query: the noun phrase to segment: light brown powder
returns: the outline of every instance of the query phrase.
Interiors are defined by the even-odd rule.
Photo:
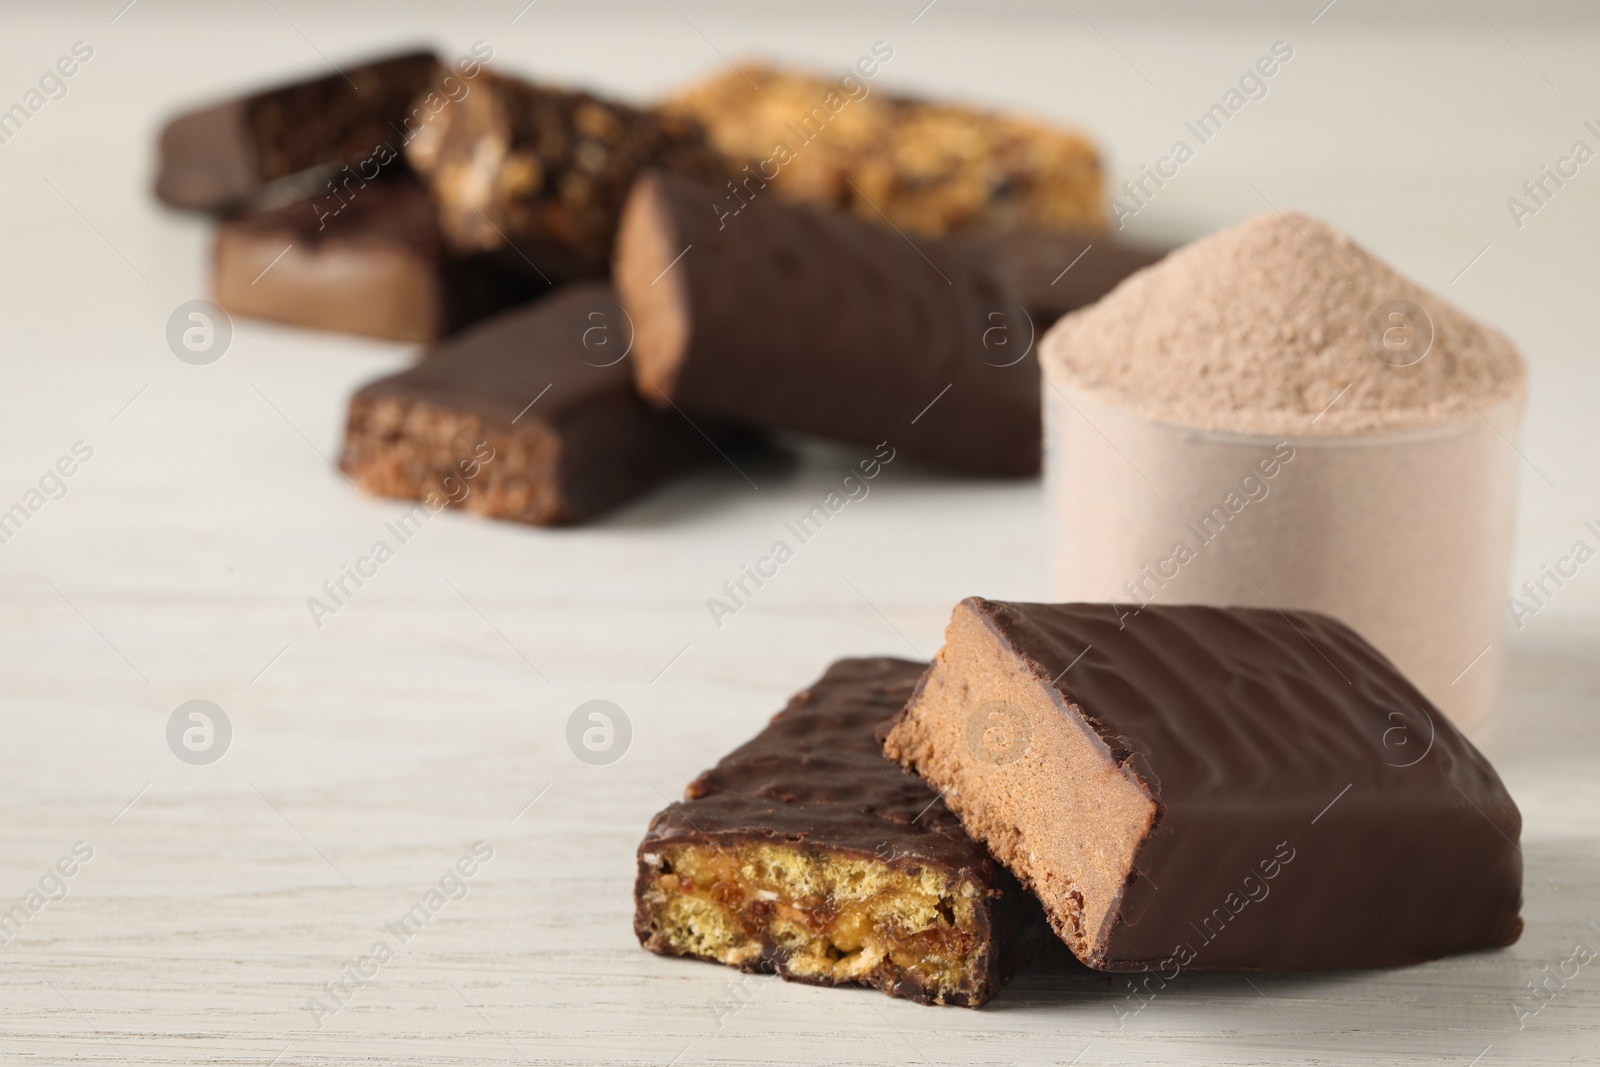
[[[1048,374],[1148,417],[1224,433],[1331,435],[1412,428],[1462,419],[1521,392],[1527,369],[1509,339],[1405,278],[1344,234],[1305,214],[1272,212],[1194,243],[1130,278],[1097,304],[1070,315],[1053,329],[1042,350]],[[1381,304],[1410,300],[1431,318],[1433,341],[1425,356],[1410,366],[1398,366],[1377,356],[1368,339],[1369,321]]]

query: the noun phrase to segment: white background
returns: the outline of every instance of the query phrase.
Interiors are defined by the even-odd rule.
[[[1519,341],[1533,366],[1514,580],[1534,576],[1600,518],[1595,321],[1600,161],[1591,163],[1518,231],[1504,201],[1600,122],[1596,25],[1551,8],[1478,0],[1392,7],[1358,0],[1235,6],[934,3],[751,5],[673,2],[333,6],[281,0],[206,5],[114,0],[0,15],[0,107],[8,106],[79,39],[95,56],[0,152],[0,510],[81,439],[95,455],[0,553],[0,910],[9,908],[79,839],[95,855],[0,953],[0,1061],[9,1062],[441,1063],[1146,1062],[1552,1063],[1594,1059],[1600,1046],[1600,962],[1581,969],[1520,1032],[1513,1007],[1542,970],[1600,935],[1600,733],[1596,714],[1600,563],[1591,564],[1514,637],[1500,725],[1482,740],[1525,813],[1527,933],[1514,948],[1398,971],[1336,976],[1187,976],[1132,1019],[1119,980],[1080,973],[1027,973],[983,1012],[922,1008],[866,991],[814,989],[642,953],[630,932],[632,852],[652,812],[841,654],[931,655],[959,597],[1039,598],[1048,588],[1040,485],[956,481],[896,463],[719,631],[704,604],[861,458],[855,450],[809,447],[800,463],[709,469],[587,528],[548,532],[441,514],[320,630],[304,602],[372,543],[402,505],[359,495],[331,469],[351,388],[406,362],[406,348],[241,321],[225,359],[207,368],[179,363],[163,339],[172,308],[207,293],[208,223],[162,211],[149,196],[154,134],[164,116],[201,98],[420,41],[453,56],[481,38],[495,47],[493,67],[642,100],[754,53],[840,70],[882,38],[896,49],[876,86],[1028,109],[1085,126],[1104,147],[1114,182],[1156,158],[1277,39],[1295,56],[1128,230],[1151,241],[1185,241],[1277,205],[1318,214]],[[304,1006],[480,838],[495,855],[424,931],[320,1029]],[[587,767],[567,750],[566,717],[591,698],[615,700],[632,717],[632,749],[614,766]],[[225,708],[235,737],[220,763],[192,768],[167,750],[164,727],[177,704],[197,697]]]

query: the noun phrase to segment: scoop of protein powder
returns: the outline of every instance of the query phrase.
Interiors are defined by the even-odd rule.
[[[1134,626],[1145,603],[1204,603],[1321,611],[1347,622],[1380,649],[1459,725],[1472,730],[1488,717],[1498,690],[1519,455],[1514,446],[1526,395],[1526,363],[1505,336],[1413,283],[1336,229],[1302,214],[1272,212],[1194,243],[1125,281],[1097,304],[1064,317],[1042,342],[1056,598],[1120,603],[1125,626]],[[1418,724],[1382,740],[1400,758],[1424,751],[1428,728]]]

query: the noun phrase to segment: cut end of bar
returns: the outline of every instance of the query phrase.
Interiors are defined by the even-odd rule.
[[[378,496],[423,501],[431,508],[456,507],[493,517],[540,525],[554,525],[581,520],[586,516],[574,513],[561,492],[557,469],[559,445],[555,437],[535,424],[509,432],[487,425],[479,418],[400,395],[359,395],[352,399],[340,467],[363,490]]]
[[[648,403],[665,408],[676,387],[679,371],[689,343],[691,320],[688,292],[682,273],[686,248],[655,176],[647,174],[635,183],[622,212],[616,246],[613,279],[634,328],[633,368],[639,393]]]
[[[658,846],[649,842],[640,854],[640,893],[636,929],[642,944],[651,951],[709,959],[753,972],[775,971],[790,979],[825,985],[860,983],[929,1003],[979,1006],[993,994],[993,965],[987,949],[990,918],[983,890],[970,881],[926,865],[902,866],[871,856],[815,851],[774,843],[737,844],[726,847],[691,844]]]
[[[1039,898],[1056,933],[1088,966],[1101,966],[1139,848],[1157,818],[1157,803],[1115,761],[1075,706],[1068,704],[1051,682],[1013,652],[968,599],[955,608],[943,648],[925,678],[885,736],[884,752],[944,792],[945,802],[968,829]]]

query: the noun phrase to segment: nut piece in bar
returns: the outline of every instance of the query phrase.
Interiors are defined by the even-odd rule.
[[[441,68],[430,52],[413,52],[344,67],[344,72],[285,85],[191,111],[172,119],[161,132],[155,194],[165,203],[180,208],[219,212],[239,205],[270,182],[329,164],[371,162],[370,180],[381,165],[398,159],[414,98],[433,83]]]
[[[411,342],[435,340],[506,308],[528,302],[548,290],[542,282],[485,255],[457,256],[446,249],[439,233],[436,208],[425,187],[406,174],[369,181],[345,198],[323,197],[301,200],[271,210],[243,211],[219,224],[214,251],[215,300],[229,312],[308,327]]]
[[[1521,934],[1520,813],[1487,760],[1396,669],[1357,634],[1332,618],[1308,612],[1196,606],[1007,603],[970,598],[956,606],[942,649],[910,701],[885,732],[885,751],[938,787],[966,827],[1040,898],[1057,933],[1085,964],[1108,970],[1261,969],[1365,968],[1416,963],[1451,953],[1509,945]]]
[[[535,304],[494,317],[434,348],[416,367],[366,385],[351,398],[341,466],[364,490],[383,496],[429,501],[430,508],[454,506],[494,517],[541,525],[576,523],[643,493],[675,472],[718,456],[709,440],[680,415],[648,408],[635,396],[625,353],[630,339],[626,322],[608,286],[575,285]],[[715,438],[723,432],[701,424]]]
[[[605,275],[620,211],[634,176],[647,166],[721,180],[728,166],[710,146],[697,122],[607,102],[585,93],[540,86],[487,72],[459,103],[440,112],[406,145],[406,158],[432,185],[447,238],[459,251],[505,251],[550,280]]]
[[[685,799],[656,815],[638,851],[635,928],[642,945],[657,953],[690,956],[815,984],[863,984],[918,1002],[979,1007],[1037,946],[1044,928],[1038,906],[945,809],[935,792],[882,756],[873,731],[908,698],[925,664],[885,658],[837,660],[814,685],[794,696],[761,733],[689,784]]]
[[[913,243],[890,228],[871,225],[849,214],[758,197],[734,217],[717,218],[714,187],[678,176],[653,173],[640,179],[627,203],[617,244],[614,280],[637,329],[635,368],[640,394],[656,405],[868,445],[885,441],[919,461],[962,473],[997,476],[1032,476],[1041,466],[1039,372],[1031,328],[1018,298],[988,258],[938,240]]]
[[[788,70],[750,65],[692,87],[663,105],[664,111],[704,123],[716,147],[744,168],[735,179],[739,189],[719,190],[716,202],[732,209],[770,182],[776,196],[847,210],[880,226],[884,220],[912,233],[943,235],[976,230],[1102,230],[1105,224],[1100,163],[1095,147],[1081,135],[1022,118],[969,108],[896,97],[872,88],[885,45],[881,42],[858,70],[836,80]]]

